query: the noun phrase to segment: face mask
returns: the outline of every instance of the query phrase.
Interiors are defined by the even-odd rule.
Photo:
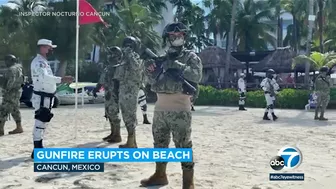
[[[179,47],[179,46],[183,46],[185,41],[184,40],[183,38],[178,38],[170,42],[172,46]]]

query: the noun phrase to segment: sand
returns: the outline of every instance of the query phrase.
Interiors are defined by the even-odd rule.
[[[276,110],[280,120],[273,122],[262,121],[263,109],[254,109],[250,108],[245,112],[237,111],[237,108],[227,107],[217,107],[197,106],[193,116],[193,142],[196,165],[195,170],[195,180],[196,188],[203,189],[281,189],[334,189],[336,184],[336,112],[331,110],[327,112],[328,122],[313,121],[313,112],[306,112],[302,110]],[[11,188],[24,189],[34,188],[39,189],[83,188],[102,189],[110,188],[121,189],[134,189],[139,188],[139,181],[153,173],[154,169],[154,163],[106,163],[104,173],[73,173],[69,174],[49,173],[33,173],[33,163],[29,158],[32,148],[33,109],[22,108],[24,134],[0,136],[0,188],[7,189]],[[102,142],[101,138],[109,134],[109,129],[103,117],[103,104],[95,105],[86,105],[78,110],[78,132],[77,139],[75,139],[74,114],[73,106],[62,106],[54,110],[55,116],[46,133],[44,143],[46,147],[117,147],[118,143],[112,145]],[[274,172],[269,165],[270,158],[276,155],[279,149],[286,145],[296,145],[303,152],[303,161],[300,167],[290,173],[305,173],[305,181],[269,181],[269,173]],[[181,189],[181,169],[179,163],[168,163],[168,170],[169,184],[161,189]],[[138,143],[139,147],[152,147],[151,125],[140,124],[137,128]],[[12,120],[5,125],[6,133],[14,128],[14,121]],[[153,118],[153,105],[149,105],[149,119]],[[122,132],[124,142],[126,138],[126,131],[123,125]],[[139,123],[143,123],[140,110],[138,112]]]

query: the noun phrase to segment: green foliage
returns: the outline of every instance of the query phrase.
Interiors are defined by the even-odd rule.
[[[292,68],[294,68],[298,65],[303,64],[307,61],[311,64],[312,67],[317,70],[324,66],[332,67],[333,66],[336,64],[336,54],[332,52],[324,53],[325,54],[318,52],[312,52],[308,58],[306,55],[300,55],[296,57],[293,59]]]
[[[196,105],[210,105],[233,106],[238,106],[239,94],[237,90],[229,89],[219,90],[210,86],[200,86],[200,93],[198,98],[196,101]],[[308,101],[310,91],[306,90],[288,89],[282,89],[276,97],[276,108],[293,109],[304,109],[304,108]],[[265,101],[264,93],[261,89],[257,91],[252,91],[247,93],[246,102],[246,107],[264,108],[266,104]],[[336,89],[332,89],[330,94],[331,100],[328,107],[334,107],[336,104]]]

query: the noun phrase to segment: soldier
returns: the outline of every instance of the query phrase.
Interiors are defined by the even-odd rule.
[[[138,94],[138,104],[139,104],[142,111],[143,117],[143,124],[151,124],[148,119],[147,114],[147,105],[146,98],[145,89],[145,85],[142,85]]]
[[[274,121],[278,119],[278,118],[274,113],[274,96],[278,93],[280,89],[279,86],[273,78],[274,78],[275,72],[273,69],[269,69],[266,73],[266,78],[262,80],[261,84],[260,85],[264,91],[266,102],[266,107],[264,115],[263,120],[270,120],[268,116],[268,113],[271,113],[272,117]]]
[[[126,144],[120,145],[119,144],[119,148],[137,148],[135,127],[137,123],[136,114],[137,108],[138,94],[142,83],[143,69],[143,62],[137,52],[140,45],[138,40],[133,37],[129,36],[124,39],[122,49],[124,56],[122,60],[122,65],[118,67],[118,78],[120,82],[119,98],[120,102],[120,106],[123,120],[127,128],[128,136]]]
[[[54,99],[54,95],[56,91],[56,84],[66,81],[71,81],[74,79],[70,76],[68,76],[63,78],[54,76],[51,68],[47,60],[47,55],[52,52],[53,48],[56,48],[57,46],[52,44],[52,41],[47,39],[40,39],[37,43],[38,49],[38,53],[36,57],[32,60],[31,67],[31,73],[34,89],[32,99],[32,104],[35,110],[35,122],[33,132],[34,149],[37,148],[43,148],[43,136],[48,123],[50,122],[54,115],[51,111],[53,104]],[[34,150],[31,155],[32,160],[34,157]]]
[[[246,86],[244,78],[245,78],[245,74],[241,72],[240,77],[238,80],[238,91],[240,95],[239,98],[239,110],[244,111],[246,111],[245,107],[244,109],[245,104],[246,92]]]
[[[327,121],[328,119],[324,117],[325,110],[328,105],[330,98],[330,94],[331,80],[329,75],[327,75],[329,68],[325,66],[320,69],[320,73],[317,77],[315,81],[315,91],[317,95],[317,103],[315,111],[315,115],[314,119],[316,120]],[[321,111],[320,116],[318,116],[319,110]]]
[[[3,101],[0,107],[0,136],[4,136],[4,127],[5,123],[11,114],[14,119],[16,123],[16,129],[8,133],[11,134],[15,134],[22,133],[23,129],[21,123],[21,114],[19,109],[20,103],[20,99],[22,92],[22,86],[24,82],[24,77],[22,69],[22,65],[17,63],[17,60],[15,56],[10,54],[10,55],[5,56],[5,63],[7,68],[8,68],[4,74],[3,80],[3,86],[0,86],[4,89],[2,90],[3,94]]]
[[[121,60],[123,55],[121,49],[116,46],[112,47],[108,47],[107,58],[104,65],[104,70],[101,75],[100,79],[96,87],[93,92],[94,97],[103,84],[105,92],[104,98],[105,96],[105,116],[109,121],[111,130],[111,134],[103,138],[103,140],[112,143],[116,143],[121,142],[120,128],[120,124],[121,120],[119,117],[119,81],[115,79],[115,74],[116,66]]]
[[[187,33],[187,29],[185,25],[181,23],[175,23],[171,24],[167,24],[162,36],[165,42],[168,39],[170,46],[166,55],[167,59],[163,64],[163,71],[157,78],[154,61],[148,62],[148,74],[152,90],[157,93],[158,100],[155,105],[153,122],[152,126],[152,130],[155,148],[168,148],[170,141],[170,134],[172,133],[176,148],[192,148],[191,133],[191,122],[192,118],[190,97],[195,94],[189,92],[190,90],[185,82],[172,76],[173,72],[181,73],[184,78],[195,85],[197,85],[201,81],[202,73],[202,66],[201,59],[197,56],[195,52],[185,49],[184,45],[186,41]],[[145,187],[159,185],[167,185],[168,181],[166,173],[167,162],[157,162],[155,173],[147,179],[141,180],[141,185]],[[194,162],[183,162],[181,164],[183,172],[183,189],[194,189],[194,184],[193,178],[194,176]]]

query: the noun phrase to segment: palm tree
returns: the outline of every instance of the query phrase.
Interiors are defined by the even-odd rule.
[[[306,9],[307,5],[307,1],[305,0],[298,0],[294,1],[290,0],[281,0],[281,5],[285,12],[289,12],[293,17],[293,24],[289,25],[287,28],[287,34],[284,40],[285,45],[289,45],[290,42],[292,44],[290,45],[294,48],[294,52],[298,53],[300,41],[300,30],[301,32],[303,26],[303,22],[302,18],[304,18],[304,14],[308,11]]]
[[[175,20],[177,22],[182,20],[183,18],[183,14],[186,9],[189,9],[190,10],[192,6],[192,2],[189,0],[169,0],[169,2],[173,4],[177,9],[176,12],[174,21]]]
[[[300,55],[296,57],[293,59],[292,68],[294,69],[297,65],[304,64],[307,62],[309,62],[312,68],[313,68],[316,70],[320,69],[321,67],[326,66],[330,68],[334,66],[336,63],[336,53],[332,52],[324,53],[325,54],[318,52],[315,51],[310,54],[310,56],[302,55]]]
[[[228,33],[229,33],[230,27],[230,21],[232,6],[232,2],[228,0],[213,0],[215,1],[209,0],[204,0],[203,2],[204,6],[212,10],[211,11],[208,15],[205,16],[205,20],[207,21],[208,27],[207,31],[206,32],[209,38],[210,33],[212,33],[214,37],[214,45],[217,45],[217,36],[218,36],[222,39],[226,38]],[[227,42],[228,44],[228,39]]]
[[[144,45],[150,48],[156,47],[160,47],[161,43],[160,37],[156,31],[152,28],[159,23],[161,19],[161,15],[152,12],[147,8],[139,4],[137,0],[132,0],[129,4],[127,0],[124,0],[123,5],[120,10],[117,11],[116,15],[120,20],[120,37],[123,38],[124,36],[131,35],[139,38]]]
[[[275,19],[275,15],[272,7],[270,7],[268,3],[264,1],[245,0],[241,5],[237,15],[237,19],[235,29],[236,27],[236,40],[238,40],[238,49],[243,51],[262,50],[267,49],[267,45],[270,44],[274,47],[277,45],[275,43],[276,39],[273,35],[275,28],[274,24],[270,23],[270,21]]]
[[[237,10],[238,0],[233,0],[232,12],[231,17],[230,30],[228,38],[228,48],[226,50],[226,59],[225,72],[224,79],[226,89],[228,86],[229,88],[229,78],[230,62],[231,50],[233,42],[234,29],[235,23],[236,14]]]

